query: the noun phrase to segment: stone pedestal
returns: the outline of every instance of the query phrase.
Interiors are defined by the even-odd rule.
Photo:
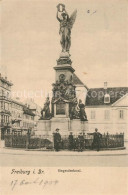
[[[75,119],[71,120],[71,131],[75,134],[79,134],[79,132],[84,132],[85,134],[88,130],[88,121],[82,121],[79,119]]]
[[[49,120],[39,120],[37,126],[37,131],[35,131],[35,135],[51,135],[51,121]]]
[[[75,119],[71,120],[71,131],[74,132],[79,132],[81,129],[81,123],[80,119]]]
[[[79,134],[79,132],[84,132],[85,134],[88,130],[88,122],[86,121],[81,121],[80,119],[76,119],[70,120],[70,118],[68,118],[60,117],[62,118],[54,117],[52,119],[48,120],[39,120],[37,126],[37,131],[34,133],[37,135],[42,135],[46,136],[48,135],[52,135],[58,127],[60,130],[60,134],[63,135],[69,135],[69,134],[72,130],[73,134]]]
[[[51,131],[54,132],[55,132],[56,128],[59,128],[60,130],[60,134],[63,135],[68,135],[71,127],[70,126],[70,118],[55,118],[57,117],[51,119]]]

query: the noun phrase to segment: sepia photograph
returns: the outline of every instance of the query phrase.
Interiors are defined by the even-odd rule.
[[[2,195],[7,194],[20,194],[24,188],[26,194],[36,194],[37,185],[46,190],[45,194],[88,194],[86,195],[118,194],[123,195],[128,193],[127,181],[128,153],[128,91],[127,36],[128,30],[127,25],[128,21],[127,16],[128,4],[128,0],[113,0],[109,1],[101,0],[65,0],[61,1],[55,0],[0,0],[0,22],[1,26],[0,31],[0,170],[1,174],[0,183],[3,188],[0,192]],[[99,181],[100,173],[108,182],[100,181],[97,185],[103,184],[100,190],[94,183],[95,188],[91,191],[88,177],[92,180],[91,175],[95,175],[93,180]],[[46,171],[49,176],[46,180],[39,178],[33,179],[32,174],[46,176]],[[80,191],[75,191],[76,187],[76,179],[78,183],[82,180]],[[83,178],[88,181],[86,191],[84,188]],[[59,187],[59,177],[63,182],[64,187]],[[27,178],[31,181],[20,180],[23,175]],[[73,191],[68,190],[67,182],[69,182]],[[110,183],[112,172],[115,179]],[[12,184],[5,185],[4,180]],[[108,190],[104,190],[103,186],[108,186]],[[61,193],[59,193],[59,189],[66,189]],[[52,179],[56,176],[56,180],[50,180],[50,174]],[[33,191],[29,193],[30,187]],[[55,186],[56,190],[51,189]]]

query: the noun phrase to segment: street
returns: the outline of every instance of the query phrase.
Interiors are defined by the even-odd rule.
[[[99,151],[101,152],[94,151],[74,152],[67,151],[53,152],[55,151],[50,152],[42,151],[28,151],[7,149],[3,149],[0,153],[0,157],[1,161],[0,162],[1,166],[9,167],[18,166],[24,166],[29,167],[33,166],[50,167],[78,167],[126,167],[128,166],[128,154],[126,150],[118,151]]]

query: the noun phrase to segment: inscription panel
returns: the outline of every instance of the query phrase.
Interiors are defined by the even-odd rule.
[[[56,115],[65,115],[66,104],[64,102],[60,102],[56,104]]]

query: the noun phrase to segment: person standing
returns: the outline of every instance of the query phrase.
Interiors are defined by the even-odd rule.
[[[86,136],[84,132],[83,133],[84,142],[83,146],[84,144],[84,149],[86,149]]]
[[[72,132],[71,131],[68,139],[69,139],[69,150],[72,150],[73,148],[74,141]]]
[[[79,146],[78,139],[78,138],[79,137],[73,139],[73,147],[74,151],[78,149],[78,144]]]
[[[82,152],[84,148],[84,138],[81,132],[78,137],[78,141],[79,145],[78,144],[79,148],[78,146],[78,151],[81,151]]]
[[[59,129],[57,128],[55,133],[54,134],[54,147],[55,151],[59,151],[60,150],[61,136],[59,132]]]
[[[98,130],[99,129],[95,128],[95,132],[93,133],[88,133],[89,135],[93,135],[92,149],[96,149],[98,152],[100,149],[100,141],[102,137],[102,134],[98,132]]]
[[[26,145],[26,149],[30,148],[29,147],[31,135],[31,129],[28,129],[27,132],[27,136]]]

